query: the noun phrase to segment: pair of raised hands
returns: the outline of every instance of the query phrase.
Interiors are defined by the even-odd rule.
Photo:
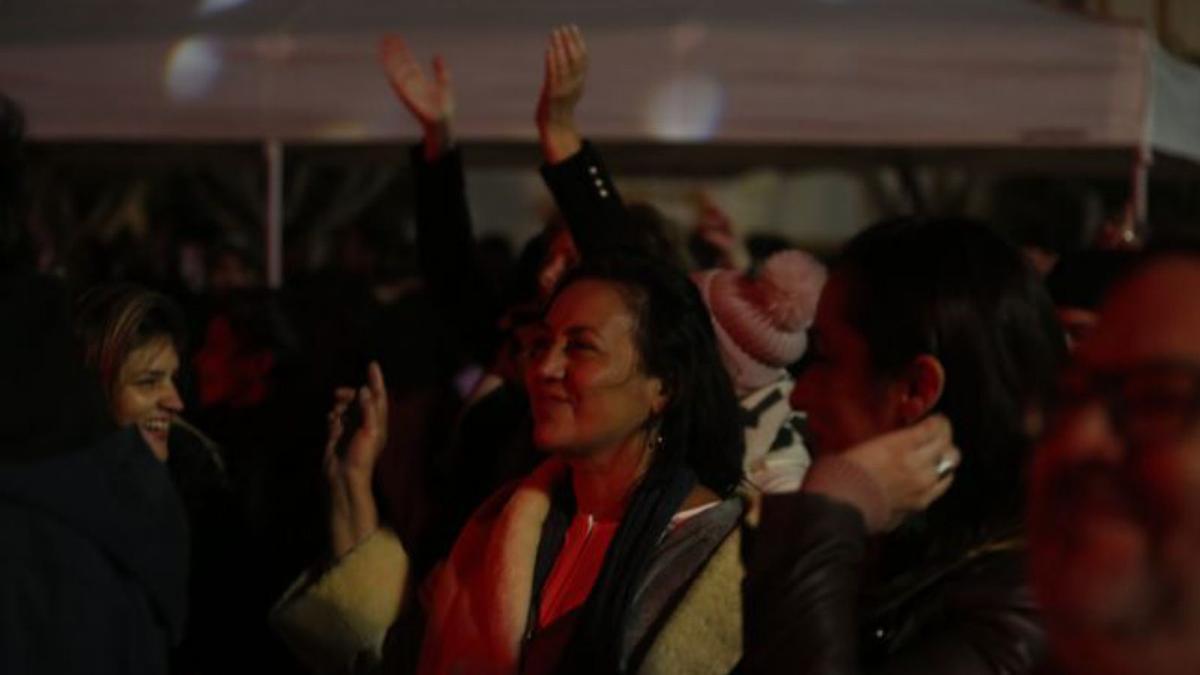
[[[578,150],[579,139],[574,120],[574,110],[582,96],[588,67],[588,52],[578,25],[556,27],[550,34],[544,57],[544,75],[535,116],[547,162],[558,162]],[[455,111],[455,101],[450,70],[441,56],[433,56],[431,78],[412,55],[404,39],[392,33],[382,38],[379,47],[379,59],[390,84],[397,97],[410,112],[423,130],[427,159],[434,159],[453,142],[452,128]]]

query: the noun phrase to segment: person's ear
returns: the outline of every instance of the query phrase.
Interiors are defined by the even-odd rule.
[[[931,412],[941,398],[945,384],[945,372],[940,360],[929,354],[920,354],[906,368],[902,381],[902,387],[899,410],[905,424],[911,424],[921,419]]]

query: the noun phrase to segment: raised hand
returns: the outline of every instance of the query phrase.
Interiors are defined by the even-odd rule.
[[[455,105],[450,71],[440,56],[435,56],[432,63],[433,79],[429,78],[412,56],[404,40],[397,35],[385,35],[379,42],[379,60],[395,94],[422,127],[428,152],[431,141],[436,143],[439,151],[448,146],[451,139],[451,128],[455,110]]]
[[[387,393],[381,369],[377,363],[372,362],[368,369],[368,385],[359,389],[339,388],[335,393],[335,403],[329,415],[329,430],[324,458],[326,475],[331,491],[331,542],[335,557],[341,557],[378,527],[378,514],[372,491],[372,474],[387,441]],[[339,453],[339,443],[345,431],[343,418],[351,405],[358,405],[361,423],[348,440],[344,452]]]
[[[588,53],[579,27],[574,25],[556,27],[549,37],[544,60],[544,77],[536,112],[536,119],[545,159],[552,164],[563,160],[578,151],[582,142],[575,126],[574,111],[583,94],[588,66]]]
[[[697,197],[698,205],[698,218],[694,228],[697,235],[712,248],[717,255],[717,267],[740,270],[749,266],[749,257],[736,224],[708,192],[700,192]]]

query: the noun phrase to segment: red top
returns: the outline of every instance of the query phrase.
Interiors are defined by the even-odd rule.
[[[538,628],[543,629],[584,603],[596,581],[603,563],[606,552],[615,535],[619,521],[596,521],[591,514],[576,513],[565,534],[563,546],[543,587],[538,617]]]
[[[606,552],[614,537],[620,521],[598,521],[590,514],[576,513],[565,534],[563,546],[543,587],[538,616],[538,629],[544,629],[568,613],[582,605],[592,590],[603,564]],[[668,532],[690,518],[715,506],[720,502],[712,502],[675,514],[668,526]]]

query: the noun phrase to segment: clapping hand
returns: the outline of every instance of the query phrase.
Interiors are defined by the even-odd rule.
[[[397,35],[385,35],[379,43],[379,59],[393,91],[421,126],[425,137],[427,158],[432,147],[437,153],[449,146],[451,139],[451,128],[455,110],[455,104],[450,71],[440,56],[435,56],[432,63],[433,79],[429,78],[412,56],[404,40]]]
[[[575,126],[574,111],[583,94],[588,68],[588,52],[578,25],[556,27],[550,35],[544,58],[544,77],[536,112],[536,120],[545,158],[550,163],[557,163],[577,152],[582,142]]]
[[[329,431],[324,457],[325,472],[331,491],[331,542],[335,558],[342,556],[378,528],[378,514],[372,491],[372,474],[387,441],[388,398],[382,372],[378,364],[372,362],[368,369],[368,384],[360,389],[340,388],[335,391],[335,403],[329,414]],[[345,416],[351,405],[357,405],[361,422],[343,446],[341,442],[345,429]]]

